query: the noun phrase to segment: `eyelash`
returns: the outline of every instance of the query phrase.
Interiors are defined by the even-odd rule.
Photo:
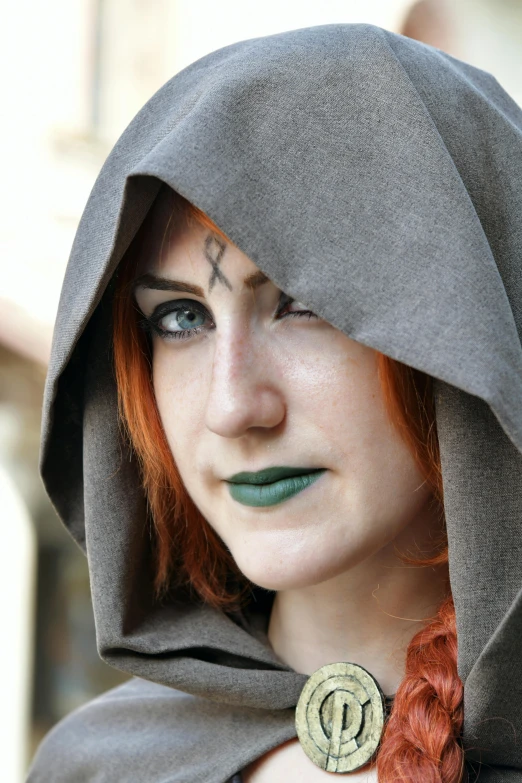
[[[173,308],[172,303],[166,303],[158,308],[150,317],[144,317],[138,321],[138,326],[150,335],[158,335],[160,339],[167,340],[190,339],[204,330],[203,326],[195,327],[191,329],[180,330],[175,332],[162,329],[159,325],[159,322],[168,315],[183,310],[190,310],[205,316],[209,316],[208,312],[204,306],[194,302],[194,300],[177,300],[176,304]],[[281,318],[292,317],[299,317],[308,316],[308,319],[317,317],[310,309],[285,313]],[[288,305],[290,305],[296,300],[286,295],[275,314],[280,315]]]

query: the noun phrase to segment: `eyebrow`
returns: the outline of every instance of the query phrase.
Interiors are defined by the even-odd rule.
[[[139,287],[165,291],[187,292],[202,298],[206,295],[200,286],[190,284],[185,282],[157,276],[150,273],[147,273],[138,277],[133,283],[134,290]],[[243,281],[243,285],[251,290],[254,290],[270,280],[264,273],[259,270],[246,277]]]

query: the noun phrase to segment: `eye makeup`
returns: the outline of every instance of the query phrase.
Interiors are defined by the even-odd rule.
[[[141,318],[138,322],[138,326],[150,335],[156,335],[165,340],[176,339],[187,339],[203,331],[204,321],[210,322],[207,328],[214,328],[215,325],[207,309],[201,304],[191,299],[180,299],[159,304],[150,316]],[[167,328],[161,323],[170,316],[170,328]],[[195,323],[200,319],[203,323]],[[182,326],[184,320],[187,326]],[[180,328],[171,328],[176,325]]]
[[[138,322],[138,326],[148,334],[159,336],[162,340],[191,339],[197,335],[214,329],[216,325],[207,308],[202,304],[192,299],[179,299],[162,303],[156,307],[150,316],[143,316]],[[289,317],[299,317],[318,318],[313,312],[307,309],[295,310],[287,310],[293,304],[301,304],[285,293],[281,292],[274,316],[279,320]],[[170,316],[168,327],[164,322]]]

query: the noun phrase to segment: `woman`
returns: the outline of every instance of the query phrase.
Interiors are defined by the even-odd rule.
[[[357,780],[401,781],[522,780],[520,669],[522,508],[522,320],[520,198],[522,116],[491,76],[415,42],[367,25],[327,25],[234,44],[198,60],[159,90],[126,130],[101,172],[79,227],[62,292],[44,404],[42,475],[58,512],[88,556],[100,656],[136,677],[76,712],[49,733],[33,763],[28,780],[208,781],[222,783],[237,772],[245,783],[322,780],[342,772]]]

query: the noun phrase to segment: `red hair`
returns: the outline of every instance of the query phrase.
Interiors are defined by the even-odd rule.
[[[200,600],[218,609],[230,610],[242,605],[252,586],[239,570],[227,548],[193,503],[182,482],[164,432],[155,400],[151,369],[151,347],[146,335],[138,326],[138,310],[132,296],[132,286],[143,245],[151,231],[149,215],[118,268],[113,308],[113,342],[119,413],[123,433],[128,439],[137,457],[151,520],[156,563],[154,586],[158,600],[174,587],[187,588]],[[448,586],[448,594],[435,615],[411,640],[406,653],[406,673],[398,689],[376,758],[379,783],[459,783],[463,780],[464,756],[460,741],[463,719],[463,687],[457,672],[457,636],[453,601]],[[444,525],[443,488],[431,377],[378,352],[378,372],[388,415],[409,448],[441,511],[441,536],[431,557],[420,559],[403,556],[404,563],[427,566],[448,564],[448,551]],[[203,225],[228,241],[227,237],[203,212],[165,186],[163,190],[171,217]]]

